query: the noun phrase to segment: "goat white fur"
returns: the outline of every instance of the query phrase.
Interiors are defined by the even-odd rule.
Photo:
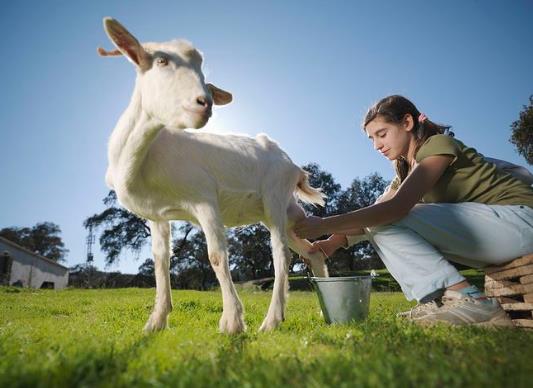
[[[270,330],[278,326],[284,317],[288,286],[289,247],[309,259],[315,276],[327,276],[324,254],[307,254],[310,242],[296,238],[290,227],[306,215],[298,204],[295,195],[307,202],[323,205],[323,195],[320,190],[310,187],[304,170],[294,164],[276,143],[263,134],[253,138],[236,135],[224,135],[191,130],[203,127],[211,115],[212,104],[222,105],[231,102],[231,94],[205,82],[201,68],[202,56],[190,43],[180,40],[162,43],[140,43],[116,19],[104,18],[104,29],[118,50],[108,51],[98,48],[101,55],[124,55],[136,66],[137,76],[134,91],[129,105],[119,120],[110,138],[108,153],[109,164],[106,176],[107,185],[116,191],[119,202],[130,211],[148,220],[152,238],[152,250],[155,260],[156,296],[154,309],[145,327],[145,331],[161,330],[167,326],[167,318],[172,308],[169,272],[170,250],[170,220],[186,220],[199,225],[205,234],[208,247],[209,259],[219,281],[223,300],[223,312],[219,324],[220,332],[237,333],[245,330],[242,305],[231,279],[226,246],[225,227],[261,222],[270,229],[275,273],[275,279],[271,303],[260,330]]]

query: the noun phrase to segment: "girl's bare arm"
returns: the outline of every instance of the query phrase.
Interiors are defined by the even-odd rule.
[[[344,214],[321,219],[309,218],[298,223],[295,227],[295,232],[301,237],[311,238],[330,233],[349,235],[362,234],[362,228],[392,223],[403,218],[435,184],[453,160],[453,156],[443,155],[435,155],[426,158],[416,165],[412,171],[396,192],[387,192],[380,201],[368,207]]]

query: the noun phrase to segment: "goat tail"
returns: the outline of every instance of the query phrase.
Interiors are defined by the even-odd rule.
[[[314,188],[310,186],[307,171],[301,170],[300,176],[297,184],[296,193],[297,197],[304,202],[317,205],[324,206],[326,196],[320,188]]]

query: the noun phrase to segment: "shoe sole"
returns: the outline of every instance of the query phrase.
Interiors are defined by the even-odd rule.
[[[502,313],[488,321],[473,324],[474,326],[483,327],[489,327],[487,328],[494,327],[515,327],[512,321],[507,315],[504,311],[502,316]]]
[[[487,321],[474,323],[462,322],[464,323],[454,323],[442,320],[443,321],[431,321],[414,319],[410,321],[413,322],[420,326],[427,327],[439,324],[443,324],[449,326],[474,326],[486,328],[501,328],[499,327],[515,328],[516,327],[504,311],[503,314],[499,314],[491,319]]]

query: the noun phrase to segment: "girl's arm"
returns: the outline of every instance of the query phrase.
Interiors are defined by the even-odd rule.
[[[431,190],[453,160],[453,156],[443,155],[433,155],[422,160],[412,171],[399,188],[396,193],[383,201],[359,210],[340,215],[322,218],[310,217],[296,224],[294,230],[300,238],[311,238],[333,233],[338,234],[355,234],[363,228],[392,223],[405,217],[415,204],[419,202],[425,193]]]
[[[392,199],[392,197],[394,197],[397,191],[397,190],[392,188],[391,185],[387,187],[383,194],[376,199],[375,204],[379,203]]]
[[[366,231],[362,228],[348,231],[344,234],[333,234],[328,238],[324,240],[314,241],[310,250],[309,253],[313,253],[321,251],[329,257],[338,249],[342,247],[347,248],[348,246],[356,244],[358,240],[356,236],[362,237],[361,242],[365,239],[364,235]],[[375,203],[379,203],[391,199],[396,194],[396,190],[389,185],[385,190],[383,194],[376,199]]]
[[[380,203],[388,200],[392,198],[396,194],[397,190],[394,189],[389,185],[384,192],[384,193],[377,198],[374,204]],[[363,235],[365,232],[363,228],[359,228],[352,230],[346,231],[346,235],[352,236]],[[346,246],[347,242],[347,239],[346,242],[343,246]]]

